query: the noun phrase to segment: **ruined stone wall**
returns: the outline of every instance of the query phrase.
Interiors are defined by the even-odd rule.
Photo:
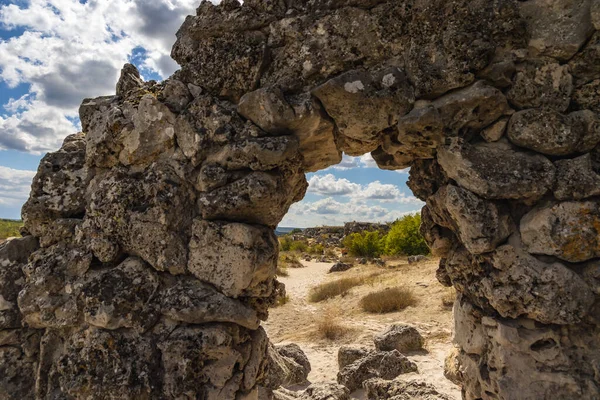
[[[142,82],[134,67],[126,65],[114,96],[85,100],[79,111],[84,132],[67,138],[62,149],[43,158],[23,214],[28,237],[0,246],[0,399],[257,399],[281,383],[268,372],[268,340],[260,325],[281,286],[274,279],[278,248],[273,230],[293,202],[301,200],[308,186],[304,174],[339,163],[342,152],[355,156],[371,152],[381,169],[411,168],[410,188],[428,204],[423,210],[423,231],[434,253],[442,258],[438,278],[459,291],[455,314],[465,399],[600,399],[600,324],[597,304],[600,293],[600,160],[598,156],[600,97],[600,3],[596,0],[246,0],[243,5],[227,0],[217,6],[205,1],[182,26],[172,54],[182,69],[162,83]]]

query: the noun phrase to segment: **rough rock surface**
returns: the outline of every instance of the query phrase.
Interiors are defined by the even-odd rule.
[[[460,377],[465,399],[600,399],[598,379],[600,268],[598,184],[600,89],[599,50],[600,6],[598,0],[349,0],[311,1],[225,0],[216,5],[205,0],[179,30],[172,55],[182,68],[164,82],[143,82],[134,65],[125,65],[114,95],[84,100],[80,108],[82,132],[66,138],[61,149],[43,157],[23,212],[25,238],[0,245],[0,399],[68,399],[74,398],[252,400],[269,397],[288,377],[295,382],[307,377],[307,361],[293,348],[274,350],[260,325],[283,288],[275,279],[278,245],[273,231],[293,203],[302,199],[307,189],[306,174],[340,162],[342,153],[362,155],[369,151],[381,169],[410,169],[410,189],[424,202],[421,230],[434,255],[442,257],[437,277],[459,293],[455,315]],[[416,367],[396,350],[368,354],[343,367],[339,379],[354,389],[370,378],[390,379]],[[439,398],[428,386],[372,380],[372,390],[383,398]],[[301,393],[281,395],[304,399],[348,399],[348,389],[338,385],[313,385]]]
[[[417,367],[415,363],[411,361],[397,350],[390,351],[379,351],[371,352],[366,356],[357,360],[341,369],[338,374],[337,381],[341,384],[348,388],[351,392],[362,387],[363,383],[367,380],[373,378],[380,378],[388,380],[394,379],[399,375],[417,371]]]
[[[353,267],[351,264],[341,263],[343,262],[338,262],[332,266],[329,270],[328,272],[330,273],[347,271]]]
[[[424,344],[424,340],[416,328],[408,325],[400,324],[394,324],[374,336],[374,343],[377,350],[382,351],[388,351],[397,350],[402,353],[409,351],[416,351],[422,349]]]
[[[392,380],[392,381],[374,378],[369,380],[364,383],[368,399],[371,400],[451,400],[448,396],[440,393],[430,384],[412,379],[406,381],[399,379]]]
[[[356,345],[343,345],[338,350],[338,366],[340,370],[359,359],[363,358],[368,355],[370,351],[365,347],[360,346]]]

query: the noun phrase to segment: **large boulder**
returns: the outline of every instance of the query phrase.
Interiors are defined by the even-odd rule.
[[[556,178],[556,182],[554,188],[554,196],[559,200],[579,200],[600,195],[600,178],[591,156],[588,154],[575,158],[555,161],[555,165],[557,169]]]
[[[563,260],[571,262],[581,262],[600,256],[600,209],[597,203],[592,201],[568,201],[535,208],[524,216],[520,223],[521,234],[527,251],[533,254],[548,255],[555,256]]]
[[[427,204],[432,216],[433,221],[438,225],[452,230],[471,253],[479,254],[492,251],[507,238],[511,235],[515,227],[508,210],[505,206],[481,198],[469,191],[460,187],[452,185],[447,185],[439,190],[435,195],[430,197]]]
[[[397,350],[402,353],[412,351],[417,351],[422,349],[424,344],[424,339],[415,327],[403,324],[393,324],[373,337],[376,349],[380,351],[388,351]]]
[[[278,245],[277,240],[272,230],[262,227],[236,223],[229,223],[213,222],[197,219],[193,223],[191,240],[189,244],[189,259],[188,270],[198,279],[213,285],[224,294],[231,297],[237,297],[245,295],[263,296],[272,293],[272,280],[276,269]]]
[[[357,345],[343,345],[338,350],[338,366],[340,370],[360,359],[363,358],[369,354],[370,350],[365,347]]]
[[[533,0],[519,3],[522,15],[528,20],[529,46],[537,55],[553,57],[561,61],[569,60],[575,55],[593,32],[594,28],[590,16],[590,0],[554,0],[549,2],[545,0]]]
[[[369,72],[360,70],[347,72],[331,80],[316,88],[312,92],[321,102],[330,116],[335,120],[337,129],[341,137],[341,150],[350,155],[360,155],[375,150],[380,144],[379,137],[382,131],[396,124],[399,117],[409,112],[414,101],[413,89],[402,70],[393,67],[374,72]],[[356,113],[356,109],[362,109],[361,115]]]
[[[508,136],[511,142],[518,146],[527,148],[543,154],[554,156],[567,156],[572,154],[590,151],[600,142],[600,121],[594,113],[588,110],[578,111],[565,115],[550,110],[540,109],[532,109],[515,113],[510,120],[508,128]]]
[[[471,145],[460,140],[452,140],[450,144],[439,149],[437,160],[447,175],[461,186],[486,199],[515,199],[533,202],[541,198],[553,186],[555,174],[555,167],[548,159],[543,156],[516,151],[508,145],[500,142]]]
[[[441,393],[432,384],[414,379],[406,380],[401,379],[387,380],[374,378],[365,382],[364,385],[369,400],[451,400],[451,397]]]
[[[417,367],[415,363],[411,361],[397,350],[391,351],[379,351],[373,352],[362,358],[348,365],[339,371],[337,379],[339,383],[348,388],[351,392],[360,388],[366,380],[373,378],[380,378],[388,380],[395,379],[398,375],[417,371]]]

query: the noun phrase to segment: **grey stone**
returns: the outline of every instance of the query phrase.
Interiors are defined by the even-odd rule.
[[[374,341],[376,349],[380,351],[388,351],[397,350],[402,353],[410,351],[422,350],[424,343],[424,339],[415,327],[403,324],[394,324],[389,326],[384,330],[378,334],[374,335]]]
[[[555,188],[554,186],[554,196],[559,200],[579,200],[600,195],[600,177],[590,155],[588,154],[572,159],[559,160],[554,163],[557,169]]]
[[[516,151],[501,143],[497,143],[470,145],[455,139],[447,146],[441,147],[438,153],[438,161],[448,176],[453,179],[461,186],[486,199],[519,199],[532,202],[540,198],[554,185],[555,169],[551,162],[545,157]]]
[[[259,319],[256,311],[240,302],[223,295],[211,286],[195,279],[181,277],[167,280],[165,286],[159,294],[161,301],[160,307],[163,314],[176,321],[180,321],[191,324],[201,324],[211,322],[231,322],[250,329],[257,329],[259,325]]]
[[[503,205],[484,200],[469,191],[453,185],[447,185],[439,190],[436,194],[428,199],[428,207],[432,212],[432,219],[438,225],[450,229],[459,237],[466,248],[473,254],[479,254],[492,251],[501,243],[509,237],[515,228],[508,211]]]
[[[236,297],[243,295],[249,295],[260,296],[264,285],[270,286],[276,269],[278,243],[274,233],[267,228],[236,223],[220,223],[201,220],[195,220],[192,229],[192,236],[189,246],[190,255],[188,269],[196,278],[213,285],[227,296]]]
[[[507,93],[507,97],[511,104],[520,109],[543,107],[551,109],[560,112],[566,111],[569,105],[571,94],[573,90],[573,79],[570,73],[567,65],[543,61],[537,61],[519,65],[511,87]]]
[[[310,96],[297,96],[286,99],[281,90],[273,88],[262,88],[244,95],[241,99],[238,108],[238,112],[255,123],[263,130],[272,134],[280,134],[291,133],[298,137],[305,170],[309,172],[319,170],[341,162],[341,152],[336,146],[334,134],[334,124],[322,108],[319,102]]]
[[[510,120],[507,134],[512,143],[547,155],[561,156],[590,151],[600,142],[600,122],[595,114],[590,110],[578,111],[565,115],[553,111],[540,109],[532,109],[515,113]]]
[[[338,383],[348,388],[351,392],[360,388],[366,380],[373,378],[381,378],[387,380],[391,380],[402,374],[413,372],[417,372],[417,365],[396,350],[387,352],[381,351],[372,352],[365,357],[359,359],[340,370],[337,377]]]
[[[528,20],[528,30],[531,36],[529,40],[529,47],[538,54],[553,57],[562,61],[568,60],[578,51],[594,30],[590,17],[590,0],[534,0],[520,3],[521,14]]]
[[[125,97],[132,91],[143,87],[144,82],[141,78],[138,69],[132,64],[128,63],[122,68],[120,77],[116,86],[116,92],[117,96],[121,96]]]
[[[388,68],[375,72],[371,72],[360,70],[346,72],[316,88],[312,92],[321,102],[330,116],[335,120],[337,129],[341,138],[340,149],[350,155],[360,155],[375,150],[379,144],[379,136],[382,131],[396,124],[399,117],[409,112],[414,101],[414,94],[412,88],[406,78],[404,72],[397,68]],[[355,109],[362,109],[362,114],[356,114]],[[350,138],[350,142],[346,143],[345,138]]]
[[[366,357],[371,351],[365,347],[357,345],[343,345],[338,350],[338,366],[340,370],[360,359]]]
[[[441,393],[432,385],[426,382],[413,379],[407,381],[399,379],[389,380],[375,378],[365,381],[364,386],[369,400],[452,400],[449,396]]]
[[[520,223],[521,234],[527,250],[533,254],[542,254],[555,256],[563,260],[571,262],[581,262],[600,256],[599,224],[600,220],[600,210],[597,203],[592,201],[568,201],[535,208],[524,216]]]
[[[346,271],[352,268],[354,266],[353,265],[340,262],[336,262],[329,270],[328,273],[341,272]]]

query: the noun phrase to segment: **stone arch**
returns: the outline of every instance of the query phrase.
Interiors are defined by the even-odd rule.
[[[600,234],[598,144],[600,137],[598,114],[600,5],[594,0],[403,0],[278,0],[225,0],[217,6],[205,1],[182,25],[172,55],[182,68],[165,82],[143,82],[134,66],[125,66],[115,96],[84,100],[79,112],[84,133],[69,136],[60,150],[43,158],[23,212],[26,236],[0,247],[0,398],[162,398],[258,399],[258,387],[275,388],[267,367],[268,340],[260,325],[280,288],[274,277],[278,249],[273,230],[292,203],[303,198],[307,185],[304,173],[338,163],[342,152],[353,155],[371,152],[381,169],[411,168],[409,187],[425,202],[423,231],[434,253],[442,258],[437,278],[460,293],[454,312],[465,399],[599,398],[599,330],[598,313]]]

